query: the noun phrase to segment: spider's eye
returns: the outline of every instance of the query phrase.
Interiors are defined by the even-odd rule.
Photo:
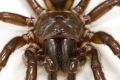
[[[70,9],[72,5],[74,0],[44,0],[46,5],[49,10],[66,10]]]

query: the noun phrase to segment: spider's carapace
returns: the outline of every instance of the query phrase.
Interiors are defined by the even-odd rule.
[[[50,12],[43,14],[37,22],[36,25],[35,31],[36,37],[44,39],[43,42],[45,39],[60,38],[66,38],[73,39],[77,41],[79,41],[79,40],[83,33],[83,29],[84,25],[80,19],[78,17],[80,16],[73,14],[75,13],[67,12]]]

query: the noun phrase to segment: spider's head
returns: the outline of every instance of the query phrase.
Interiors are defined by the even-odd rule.
[[[46,5],[49,11],[50,9],[50,11],[53,10],[51,11],[57,10],[58,11],[69,10],[73,4],[73,1],[75,0],[44,0]]]

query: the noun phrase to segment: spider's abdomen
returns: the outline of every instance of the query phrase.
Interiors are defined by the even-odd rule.
[[[83,24],[81,22],[74,14],[65,12],[57,12],[51,13],[53,12],[49,13],[48,13],[42,16],[40,20],[38,20],[36,27],[35,32],[37,35],[37,37],[40,37],[45,39],[56,38],[68,38],[77,40],[79,39],[81,34],[82,34]]]
[[[57,10],[58,11],[69,10],[73,4],[74,0],[44,0],[46,5],[49,11],[50,10],[54,10],[52,11]]]

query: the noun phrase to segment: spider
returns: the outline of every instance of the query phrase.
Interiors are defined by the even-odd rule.
[[[26,79],[24,80],[36,80],[37,76],[37,65],[39,64],[45,67],[45,68],[48,73],[48,80],[57,80],[57,73],[59,70],[64,72],[68,74],[67,80],[76,80],[76,75],[78,66],[81,65],[85,64],[87,56],[91,58],[91,66],[95,80],[106,80],[99,60],[98,59],[98,53],[96,49],[91,43],[100,44],[105,44],[109,46],[115,55],[119,58],[120,58],[120,46],[116,40],[110,35],[106,33],[101,31],[97,32],[93,32],[86,28],[86,25],[90,24],[98,19],[106,13],[111,10],[112,7],[116,6],[120,6],[120,0],[106,0],[99,5],[86,15],[84,13],[90,1],[91,0],[81,0],[77,6],[73,8],[70,7],[73,5],[74,0],[44,0],[45,3],[47,7],[47,9],[45,9],[39,5],[37,1],[35,0],[27,0],[37,17],[37,19],[33,17],[31,18],[23,16],[18,14],[7,12],[0,12],[0,20],[5,22],[23,26],[28,26],[34,28],[27,33],[28,34],[23,34],[22,36],[18,36],[9,41],[5,46],[0,54],[0,69],[2,69],[6,64],[10,55],[16,48],[21,47],[27,44],[29,44],[29,46],[26,50],[24,54],[24,55],[26,62],[27,68],[26,75]]]

